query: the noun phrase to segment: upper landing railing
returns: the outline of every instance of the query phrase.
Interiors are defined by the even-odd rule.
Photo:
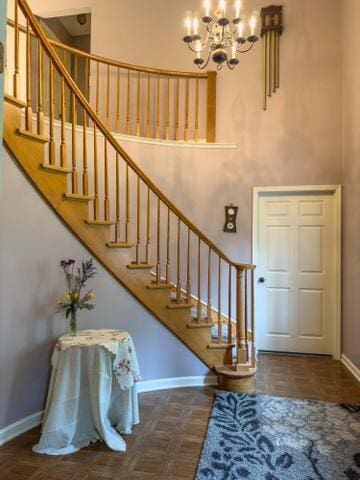
[[[183,72],[133,65],[85,52],[49,39],[49,42],[53,47],[75,82],[98,115],[110,131],[135,136],[155,139],[196,142],[201,141],[216,142],[216,71],[201,72]],[[17,30],[21,42],[21,35],[26,36],[26,28],[15,21],[8,19],[8,26]],[[48,69],[44,69],[43,84],[49,84]],[[55,105],[55,119],[60,116],[60,105]],[[70,107],[66,113],[70,118]]]

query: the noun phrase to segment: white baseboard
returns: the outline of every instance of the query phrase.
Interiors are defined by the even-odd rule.
[[[216,385],[218,384],[218,378],[214,375],[207,376],[194,376],[171,378],[159,379],[143,381],[137,384],[139,393],[143,393],[157,390],[170,389],[186,387],[192,387]],[[43,411],[40,411],[22,419],[0,430],[0,446],[31,429],[41,424],[43,415]]]
[[[43,411],[40,411],[24,418],[0,430],[0,446],[31,429],[41,424],[42,419],[43,415]]]
[[[342,354],[341,359],[342,362],[355,377],[360,383],[360,369],[353,364],[344,354]]]
[[[186,387],[198,387],[203,386],[218,385],[218,377],[214,375],[210,375],[208,376],[194,376],[171,378],[159,379],[143,381],[138,383],[138,392],[141,393],[160,390],[166,389],[170,389]]]

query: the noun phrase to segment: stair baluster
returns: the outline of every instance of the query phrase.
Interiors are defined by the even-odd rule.
[[[176,293],[176,303],[180,304],[181,302],[181,270],[180,257],[181,253],[180,248],[181,227],[180,219],[179,217],[177,220],[177,265],[176,269],[177,273],[176,278],[177,276]]]
[[[168,208],[167,213],[167,230],[166,249],[166,284],[170,284],[171,281],[170,276],[170,232],[171,234],[170,227],[170,208]]]
[[[95,93],[95,110],[97,115],[99,115],[99,91],[100,87],[99,82],[99,68],[100,70],[99,62],[96,62],[96,74]]]
[[[190,304],[192,300],[191,291],[191,284],[190,263],[190,254],[191,236],[191,232],[189,227],[188,226],[187,233],[187,268],[186,273],[187,271],[186,277],[187,275],[186,288],[186,304]]]
[[[167,86],[166,103],[166,107],[165,105],[166,111],[166,122],[165,135],[165,139],[168,140],[170,139],[170,76],[167,76],[166,79]]]
[[[14,23],[14,63],[13,86],[13,94],[14,98],[19,99],[20,90],[19,67],[19,34],[18,11],[18,0],[15,0]]]
[[[158,196],[157,203],[157,250],[156,271],[156,284],[160,286],[161,280],[161,253],[160,249],[161,241],[161,204],[160,199]]]
[[[156,99],[156,138],[158,139],[162,137],[160,137],[161,119],[161,112],[160,108],[161,102],[161,92],[160,75],[157,75],[157,80]]]
[[[115,175],[116,179],[115,202],[115,210],[116,220],[114,232],[115,232],[115,237],[114,242],[116,245],[119,240],[120,236],[120,183],[119,185],[120,179],[120,160],[118,152],[116,152],[116,170]]]
[[[43,135],[44,131],[44,123],[43,100],[43,52],[40,40],[38,38],[37,43],[38,64],[37,73],[38,80],[37,85],[38,90],[37,95],[38,104],[37,115],[37,131],[38,135]]]
[[[52,60],[50,58],[49,65],[49,164],[53,166],[55,163],[55,152],[54,129],[54,69]]]
[[[147,107],[146,118],[146,137],[150,138],[151,134],[151,110],[150,106],[151,96],[151,76],[149,72],[147,75],[147,96],[146,103]]]
[[[76,140],[76,129],[77,107],[77,100],[75,94],[76,93],[72,93],[71,108],[71,116],[72,146],[72,179],[71,183],[72,187],[72,193],[76,195],[78,194],[78,180],[77,163]],[[51,84],[53,81],[53,77],[52,75]],[[53,71],[53,69],[50,70]]]
[[[127,73],[127,97],[126,116],[126,134],[129,135],[131,134],[131,113],[130,104],[131,84],[131,78],[130,71],[128,68]]]
[[[134,263],[138,265],[140,262],[140,256],[141,236],[141,232],[140,211],[140,178],[141,177],[137,176],[137,203],[136,224],[136,239],[137,237],[136,246],[136,250],[135,261]]]
[[[189,78],[186,79],[185,88],[185,111],[184,122],[185,120],[184,129],[184,140],[187,141],[189,140]]]
[[[221,258],[219,255],[218,260],[218,306],[217,304],[218,310],[218,319],[217,330],[218,328],[217,336],[217,340],[219,344],[222,343],[222,330],[221,309]]]
[[[85,109],[83,109],[83,164],[82,187],[84,197],[89,195],[88,167],[87,148],[87,131],[88,119],[87,114]]]
[[[61,111],[60,116],[61,124],[60,129],[61,131],[60,136],[61,134],[60,155],[60,164],[62,168],[66,168],[66,145],[65,132],[66,112],[66,108],[65,101],[66,101],[65,86],[64,79],[65,78],[61,77]]]
[[[229,275],[228,282],[228,338],[227,340],[230,345],[232,342],[232,322],[231,318],[232,308],[232,267],[230,263],[228,266]]]
[[[199,82],[199,78],[196,78],[195,95],[195,119],[194,138],[195,142],[198,142],[199,138]]]
[[[140,109],[141,89],[141,82],[140,71],[138,71],[137,74],[137,89],[136,108],[136,136],[140,136],[141,132],[141,114]]]
[[[150,194],[150,190],[148,186],[147,191],[147,208],[146,229],[146,258],[145,262],[148,266],[150,263],[150,255],[151,235],[150,227],[151,223],[151,213]]]
[[[197,291],[197,298],[198,296],[197,305],[197,323],[200,323],[202,320],[202,312],[201,291],[201,239],[202,238],[198,237],[198,266],[197,264],[198,275],[197,280],[198,278]]]
[[[106,73],[106,103],[105,120],[105,124],[110,130],[110,66],[111,65],[107,64]]]
[[[98,153],[97,140],[98,142],[97,135],[97,129],[95,121],[94,124],[93,134],[94,138],[94,220],[98,222],[100,214],[99,193],[99,181],[98,160]]]
[[[211,248],[209,245],[208,254],[208,271],[207,298],[207,311],[206,309],[207,321],[208,323],[212,323],[212,316],[211,295]]]
[[[31,65],[32,63],[31,46],[30,27],[28,18],[26,21],[26,97],[25,120],[25,130],[31,133],[32,129],[32,117],[31,96]]]
[[[116,93],[116,117],[115,132],[120,132],[120,92],[121,94],[120,87],[120,69],[121,68],[117,67],[117,74]]]
[[[126,191],[126,215],[125,236],[125,242],[128,244],[130,240],[129,236],[130,236],[130,197],[129,176],[129,166],[130,165],[126,164],[126,183],[125,187]]]
[[[176,92],[175,97],[176,95],[175,106],[175,139],[177,142],[180,138],[179,128],[180,126],[180,80],[178,76],[176,79]]]

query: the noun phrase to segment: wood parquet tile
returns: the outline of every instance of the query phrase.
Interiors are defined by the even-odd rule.
[[[0,480],[170,480],[189,480],[194,478],[213,400],[215,389],[207,388],[186,388],[140,394],[140,411],[141,423],[135,427],[132,435],[124,435],[128,452],[120,453],[109,450],[104,443],[96,443],[72,455],[55,457],[34,454],[31,449],[38,439],[40,429],[35,429],[24,434],[0,448]],[[255,393],[338,402],[360,403],[360,385],[341,363],[327,358],[262,354],[259,358],[258,371],[255,380]]]

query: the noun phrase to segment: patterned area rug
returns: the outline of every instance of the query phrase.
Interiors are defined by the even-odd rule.
[[[360,480],[360,406],[301,400],[258,395],[238,394],[223,392],[217,392],[197,473],[196,480],[237,480],[242,479],[257,480]]]

